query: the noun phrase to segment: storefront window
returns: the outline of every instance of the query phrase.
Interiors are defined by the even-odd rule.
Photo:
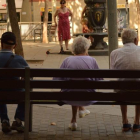
[[[7,14],[5,13],[0,13],[0,23],[4,23],[7,22]]]
[[[6,23],[7,21],[7,13],[0,13],[0,23]],[[17,17],[19,23],[20,21],[20,12],[17,12]]]
[[[48,24],[52,24],[52,12],[50,10],[48,13]],[[41,12],[41,22],[43,22],[44,14],[44,12]]]

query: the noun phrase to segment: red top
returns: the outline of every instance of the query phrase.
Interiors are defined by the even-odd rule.
[[[63,40],[61,41],[67,40],[71,38],[70,35],[70,24],[69,17],[69,13],[67,10],[67,12],[63,14],[64,13],[59,12],[58,16],[59,18],[58,29],[58,33],[59,41]]]

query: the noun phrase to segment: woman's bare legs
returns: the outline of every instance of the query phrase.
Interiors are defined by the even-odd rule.
[[[128,124],[127,111],[127,105],[121,105],[120,108],[121,106],[122,118],[122,123],[124,124]]]
[[[90,111],[86,109],[84,108],[86,107],[80,106],[79,107],[79,118],[82,118],[91,113],[90,112]]]
[[[68,51],[68,44],[69,40],[65,40],[66,51],[67,49]]]
[[[60,40],[59,42],[60,46],[60,51],[63,45],[63,41]]]
[[[79,106],[79,112],[80,110],[84,110],[86,109],[82,106]]]
[[[121,107],[122,116],[122,120],[123,126],[122,131],[125,131],[126,132],[130,130],[131,128],[131,124],[128,123],[127,112],[127,105],[123,105],[119,106]]]
[[[82,106],[72,106],[72,116],[71,123],[75,123],[76,122],[77,112],[79,108],[79,111],[84,111],[84,110],[88,111]],[[86,113],[84,116],[89,114],[91,112],[89,110],[89,113],[87,111]]]
[[[72,118],[71,123],[75,123],[76,122],[76,118],[78,109],[78,106],[72,106]]]
[[[136,105],[135,108],[135,119],[134,124],[140,125],[139,118],[140,120],[140,105]]]
[[[60,54],[61,54],[65,53],[63,49],[63,41],[61,40],[59,41],[60,47]]]

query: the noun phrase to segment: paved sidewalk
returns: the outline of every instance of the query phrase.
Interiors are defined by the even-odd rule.
[[[71,107],[68,105],[61,106],[55,105],[33,105],[33,132],[30,133],[30,139],[33,140],[140,140],[140,132],[134,133],[130,131],[124,134],[121,130],[121,114],[120,107],[116,105],[115,106],[107,105],[93,105],[87,107],[91,112],[91,114],[83,118],[77,117],[78,129],[77,131],[72,131],[68,129],[68,125],[71,119]],[[30,67],[35,68],[59,68],[62,62],[65,58],[70,55],[64,55],[58,54],[59,50],[59,46],[58,43],[43,44],[41,43],[23,43],[24,49],[25,58],[29,63]],[[0,130],[0,140],[23,140],[23,134],[19,134],[15,131],[8,135],[3,134]],[[109,56],[95,56],[98,64],[101,69],[109,69]],[[8,105],[8,112],[10,119],[11,123],[12,123],[16,105]],[[129,106],[128,110],[129,122],[133,124],[134,114],[134,106]],[[52,54],[46,55],[46,51],[50,48]],[[56,123],[56,125],[51,125],[52,122]],[[1,125],[0,128],[1,130]]]

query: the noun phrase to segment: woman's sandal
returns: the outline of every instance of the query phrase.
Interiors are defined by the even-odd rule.
[[[131,130],[131,124],[123,124],[123,126],[122,131],[126,132],[130,130]]]
[[[133,127],[133,132],[137,132],[140,131],[140,125],[134,124]]]

